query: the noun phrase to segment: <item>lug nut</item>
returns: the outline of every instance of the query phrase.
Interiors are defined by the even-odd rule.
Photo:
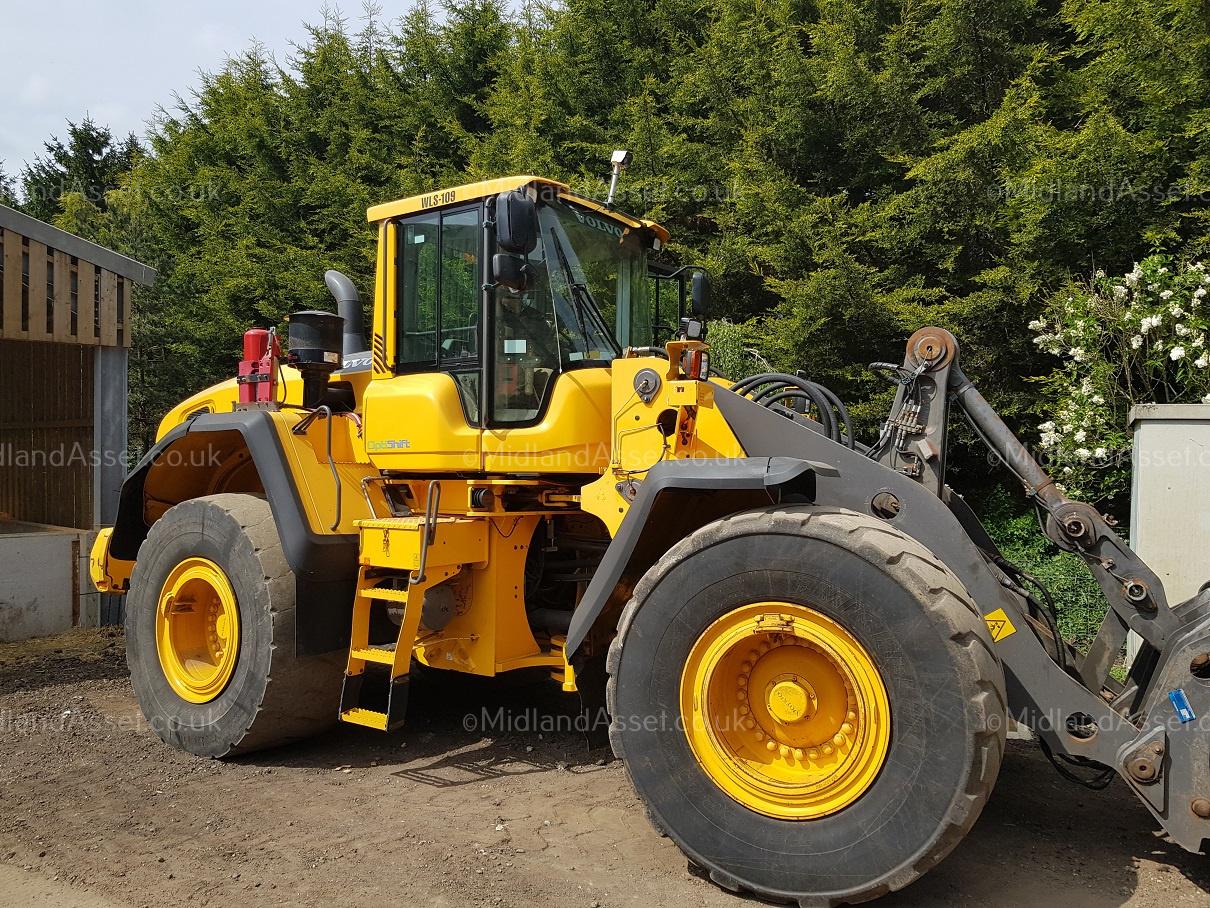
[[[1210,799],[1202,798],[1197,798],[1192,802],[1191,807],[1192,812],[1201,819],[1210,819]]]

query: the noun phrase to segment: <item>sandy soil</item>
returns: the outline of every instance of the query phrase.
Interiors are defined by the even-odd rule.
[[[750,906],[689,874],[677,849],[650,829],[618,763],[576,730],[482,730],[482,707],[520,721],[559,714],[563,700],[550,683],[417,683],[407,730],[390,736],[345,726],[301,746],[228,762],[196,759],[163,746],[143,724],[126,677],[121,637],[115,631],[84,631],[0,650],[0,905],[80,906],[257,905],[609,906]],[[1210,858],[1186,854],[1166,840],[1120,782],[1099,793],[1074,787],[1057,777],[1031,744],[1012,744],[994,797],[968,839],[932,874],[879,907],[960,905],[1168,906],[1208,904]]]

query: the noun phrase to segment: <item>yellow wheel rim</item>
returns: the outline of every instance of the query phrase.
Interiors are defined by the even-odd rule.
[[[890,742],[890,706],[883,680],[867,651],[843,626],[821,613],[801,605],[764,601],[737,609],[715,621],[694,644],[681,679],[681,712],[691,750],[708,777],[729,796],[751,810],[783,820],[812,819],[835,813],[856,801],[874,781],[885,762]]]
[[[184,700],[195,703],[208,703],[222,692],[233,674],[239,649],[239,615],[236,597],[226,574],[214,563],[204,558],[189,558],[177,565],[166,579],[159,596],[156,618],[156,637],[159,660],[165,677],[172,689]]]

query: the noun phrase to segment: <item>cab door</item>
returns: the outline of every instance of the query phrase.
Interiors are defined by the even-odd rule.
[[[482,469],[482,435],[480,407],[480,314],[483,280],[482,204],[468,206],[416,213],[387,223],[380,251],[381,318],[376,318],[375,347],[387,351],[387,369],[377,372],[365,395],[366,448],[372,463],[381,469],[415,472],[476,471]]]

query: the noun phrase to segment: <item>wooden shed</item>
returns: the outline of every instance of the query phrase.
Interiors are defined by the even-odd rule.
[[[0,639],[16,639],[116,618],[114,601],[100,599],[87,585],[86,561],[93,530],[113,521],[127,464],[127,372],[133,288],[155,282],[155,271],[136,261],[0,204]]]

